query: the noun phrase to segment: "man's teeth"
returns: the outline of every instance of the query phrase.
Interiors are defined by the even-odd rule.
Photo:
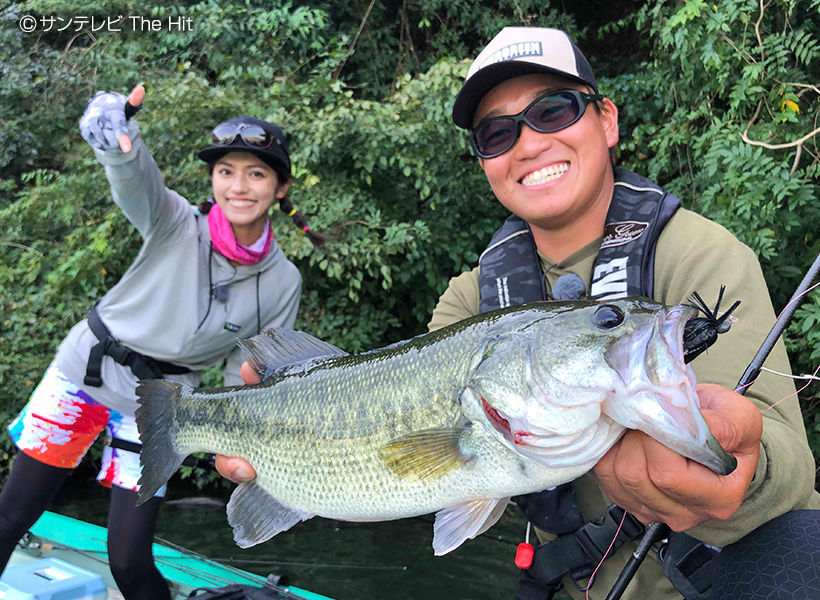
[[[561,163],[559,164],[551,165],[529,174],[522,179],[522,184],[526,186],[530,186],[542,184],[556,179],[568,170],[569,166],[569,163]]]
[[[255,203],[254,202],[249,200],[245,200],[231,199],[230,202],[231,205],[237,207],[245,207],[250,206]]]

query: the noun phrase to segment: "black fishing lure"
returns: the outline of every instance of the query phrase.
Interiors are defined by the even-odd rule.
[[[700,295],[695,291],[689,301],[692,306],[703,313],[706,317],[697,317],[689,320],[684,327],[683,343],[684,353],[684,362],[689,363],[695,358],[716,342],[718,335],[729,331],[731,324],[730,317],[733,311],[740,305],[741,301],[736,301],[724,314],[719,316],[719,310],[726,286],[721,286],[718,299],[714,308],[710,309]]]

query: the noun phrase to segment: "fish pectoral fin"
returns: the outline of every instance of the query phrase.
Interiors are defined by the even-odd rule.
[[[421,430],[397,437],[386,444],[381,451],[388,467],[397,475],[416,479],[431,479],[439,477],[464,464],[471,459],[461,451],[460,440],[469,431],[469,427],[456,427]]]
[[[243,549],[263,542],[298,523],[316,515],[291,509],[284,506],[259,486],[255,481],[239,484],[232,495],[227,507],[228,520],[233,529],[235,542]]]
[[[335,346],[306,333],[285,328],[275,328],[271,327],[258,335],[246,340],[239,340],[238,343],[246,359],[259,376],[264,380],[277,370],[291,364],[314,358],[346,355],[346,352]]]
[[[437,512],[435,517],[433,547],[436,556],[443,555],[455,549],[468,539],[474,538],[487,530],[499,520],[503,514],[510,499],[506,498],[478,500]]]

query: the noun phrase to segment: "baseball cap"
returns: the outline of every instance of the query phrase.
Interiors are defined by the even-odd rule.
[[[271,167],[285,180],[289,179],[291,174],[291,165],[289,157],[287,141],[282,130],[278,125],[253,117],[246,115],[229,120],[216,126],[213,131],[213,140],[211,145],[199,151],[196,156],[207,163],[212,164],[227,153],[234,151],[248,152],[258,157]],[[261,128],[266,136],[257,136],[258,130],[252,127]],[[222,141],[231,140],[226,143],[219,143],[218,136]],[[246,134],[253,131],[253,138]]]
[[[581,52],[565,32],[556,29],[528,27],[504,27],[476,58],[469,69],[466,79],[456,98],[453,110],[453,119],[456,125],[471,130],[475,111],[484,96],[497,85],[509,79],[523,75],[538,73],[545,73],[559,75],[589,86],[598,92],[596,81],[591,67]]]

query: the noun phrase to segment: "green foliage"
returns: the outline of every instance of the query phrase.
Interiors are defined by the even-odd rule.
[[[348,84],[357,89],[367,98],[381,99],[405,73],[424,72],[433,66],[441,57],[461,58],[475,55],[502,27],[527,25],[558,27],[573,33],[577,31],[573,17],[559,9],[537,0],[505,0],[483,3],[466,0],[405,0],[373,3],[372,13],[365,19],[370,1],[321,3],[341,22],[357,31],[361,23],[365,25],[355,47],[356,51],[346,62],[344,70]]]
[[[600,87],[620,106],[621,162],[672,190],[689,207],[727,226],[760,256],[776,305],[782,307],[820,247],[817,136],[793,145],[816,128],[820,99],[816,87],[820,36],[819,1],[776,0],[763,6],[749,0],[552,3],[512,0],[489,3],[460,0],[390,0],[344,2],[181,1],[171,6],[127,0],[32,0],[0,9],[0,263],[0,419],[8,420],[25,402],[67,331],[124,273],[140,246],[139,236],[111,201],[105,176],[76,129],[87,99],[97,88],[127,92],[136,82],[148,82],[145,107],[138,117],[142,135],[171,187],[195,203],[209,195],[207,172],[195,156],[214,124],[242,113],[280,122],[289,136],[295,173],[290,197],[314,229],[333,238],[324,251],[316,251],[284,214],[273,217],[277,241],[302,272],[305,287],[297,326],[355,353],[420,333],[449,278],[472,267],[503,214],[461,133],[450,122],[452,103],[471,57],[503,25],[556,25],[576,35],[598,73]],[[161,20],[191,18],[194,31],[154,31],[21,33],[18,22],[21,14],[48,15],[144,16]],[[820,358],[820,304],[815,293],[798,313],[787,337],[796,372],[812,371]],[[808,388],[806,418],[813,448],[820,453],[816,397]],[[220,384],[219,366],[206,372],[206,385]],[[203,483],[209,477],[199,470],[183,473]]]

